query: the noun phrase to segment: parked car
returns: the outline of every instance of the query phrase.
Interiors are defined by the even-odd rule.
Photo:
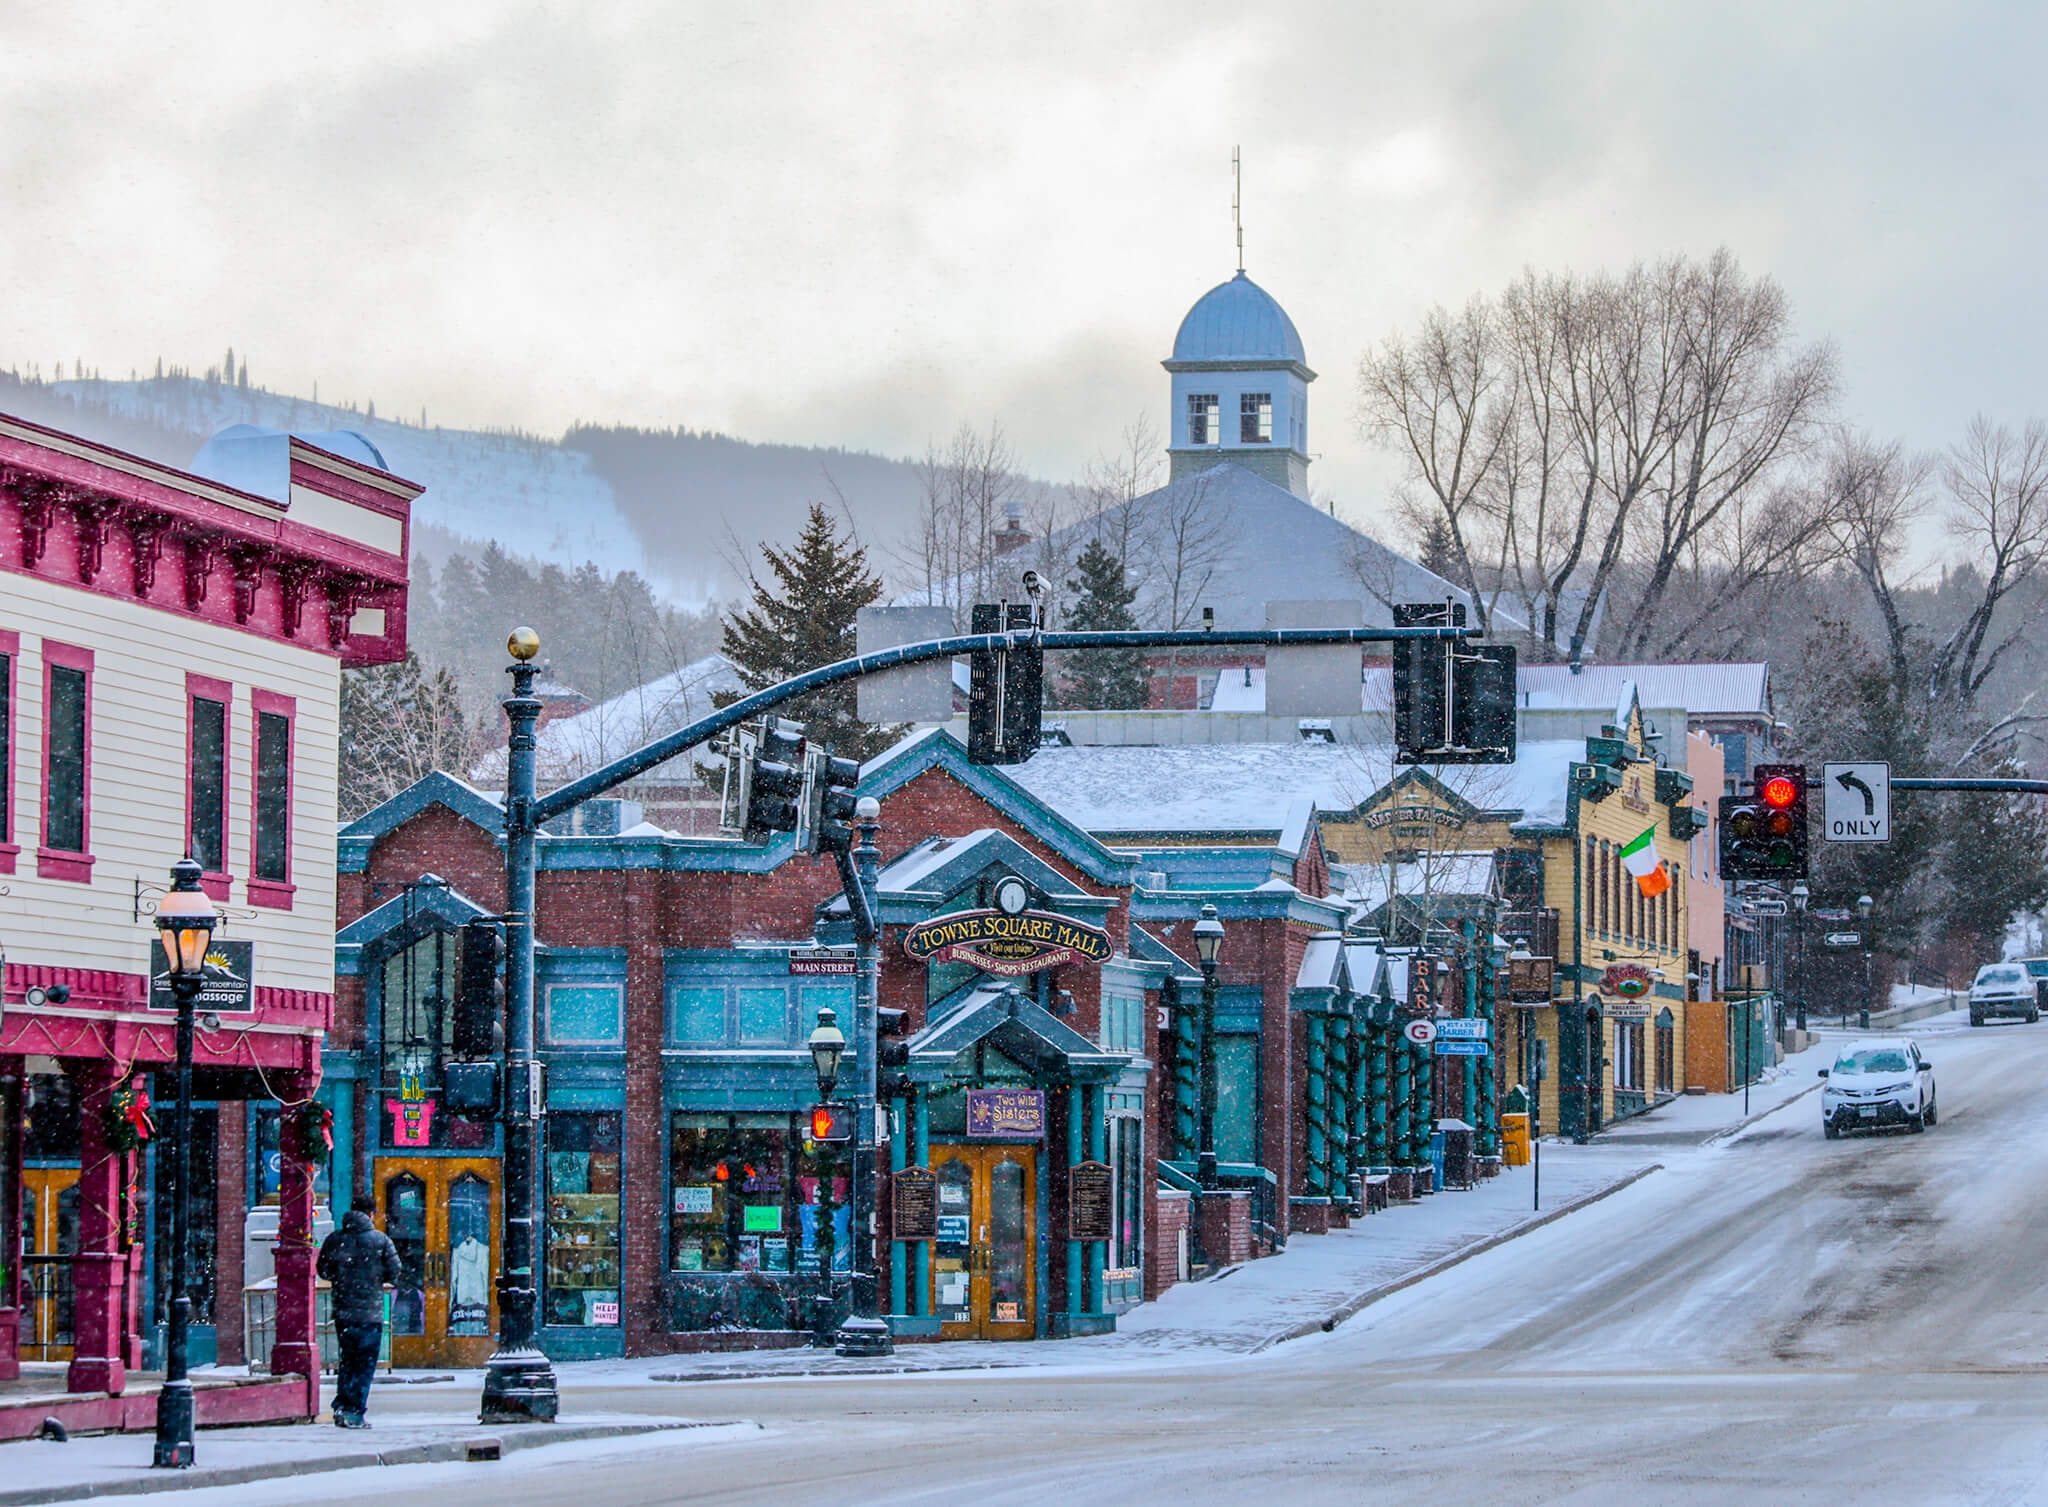
[[[2017,960],[2027,971],[2034,984],[2038,1005],[2048,1006],[2048,957],[2040,957]]]
[[[2040,1020],[2041,1006],[2033,978],[2026,966],[2017,961],[1984,965],[1975,976],[1969,993],[1969,1017],[1971,1026],[1982,1026],[1992,1017],[2019,1018],[2031,1023]]]
[[[1836,1139],[1846,1130],[1903,1126],[1911,1133],[1918,1133],[1937,1124],[1938,1106],[1933,1069],[1910,1038],[1880,1038],[1844,1046],[1832,1069],[1821,1069],[1819,1076],[1828,1081],[1822,1092],[1823,1129],[1827,1139]]]

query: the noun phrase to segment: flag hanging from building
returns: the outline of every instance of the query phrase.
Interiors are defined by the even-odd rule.
[[[1620,850],[1620,855],[1627,870],[1635,879],[1641,892],[1646,898],[1660,895],[1670,887],[1669,873],[1659,861],[1655,847],[1655,827],[1653,825]]]

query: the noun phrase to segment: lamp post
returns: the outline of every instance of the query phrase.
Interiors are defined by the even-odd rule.
[[[218,918],[200,883],[202,868],[188,856],[171,868],[172,888],[160,901],[155,920],[167,960],[167,973],[176,1004],[176,1093],[170,1162],[171,1258],[165,1379],[158,1397],[153,1467],[190,1468],[194,1462],[194,1400],[187,1367],[190,1309],[187,1270],[191,1168],[191,1091],[196,1002],[202,989],[207,949]]]
[[[833,1216],[831,1152],[823,1152],[823,1142],[819,1143],[825,1162],[819,1182],[817,1213],[818,1288],[815,1295],[813,1344],[820,1349],[832,1346],[831,1301],[832,1267],[835,1255]],[[847,1043],[832,1007],[820,1007],[807,1043],[813,1062],[821,1105],[830,1103]]]
[[[504,820],[506,879],[505,909],[506,1079],[504,1091],[504,1255],[498,1283],[500,1322],[496,1349],[487,1362],[479,1418],[487,1424],[555,1420],[560,1398],[552,1365],[537,1344],[537,1238],[540,1225],[538,1151],[544,1102],[536,1053],[534,971],[536,726],[543,705],[532,693],[540,641],[534,630],[520,626],[507,637],[513,693],[502,702],[509,726]]]
[[[1871,953],[1870,921],[1874,904],[1872,897],[1866,893],[1860,896],[1857,903],[1861,924],[1859,929],[1861,938],[1864,982],[1859,1013],[1859,1028],[1867,1030],[1870,1024]]]
[[[1805,944],[1806,916],[1810,900],[1810,890],[1802,879],[1794,884],[1791,895],[1795,915],[1793,976],[1796,981],[1795,996],[1797,1029],[1803,1034],[1808,1030],[1807,996],[1807,982],[1805,974]]]
[[[1217,1098],[1215,1039],[1220,951],[1225,932],[1214,904],[1204,904],[1192,932],[1203,981],[1199,1069],[1200,1073],[1197,1159],[1197,1178],[1203,1189],[1215,1188],[1217,1181],[1217,1157],[1214,1140]]]

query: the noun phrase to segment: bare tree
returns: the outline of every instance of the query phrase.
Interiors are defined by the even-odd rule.
[[[993,420],[984,433],[963,424],[943,449],[933,443],[917,466],[921,489],[918,522],[907,542],[892,554],[911,580],[913,592],[930,604],[948,606],[964,626],[968,609],[978,601],[992,600],[991,588],[997,576],[991,539],[1014,505],[1021,512],[1033,498],[999,422]]]
[[[1947,499],[1942,515],[1952,538],[1967,548],[1980,585],[1961,621],[1933,653],[1927,671],[1926,693],[1929,701],[1969,708],[2005,654],[2036,628],[2045,613],[2038,597],[2026,610],[2000,611],[2040,577],[2048,555],[2048,427],[2035,420],[2018,433],[1979,416],[1949,453],[1941,472]]]

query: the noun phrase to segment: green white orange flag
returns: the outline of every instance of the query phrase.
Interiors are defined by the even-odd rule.
[[[1654,824],[1620,850],[1620,856],[1626,869],[1635,879],[1644,897],[1654,897],[1666,891],[1670,885],[1669,874],[1658,859],[1654,843],[1655,829]]]

